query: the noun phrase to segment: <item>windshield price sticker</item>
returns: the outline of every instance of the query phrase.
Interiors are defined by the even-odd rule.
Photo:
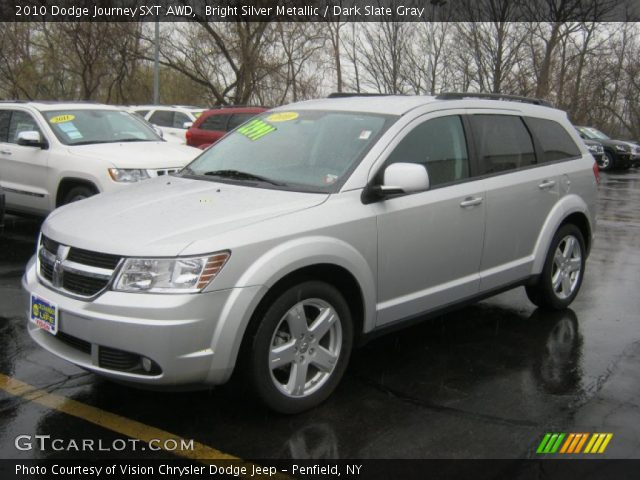
[[[251,140],[258,140],[269,133],[278,130],[273,126],[260,119],[254,119],[236,131],[243,135]]]

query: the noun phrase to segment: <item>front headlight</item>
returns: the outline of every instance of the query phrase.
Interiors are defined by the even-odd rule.
[[[624,152],[630,149],[629,148],[629,147],[622,145],[615,145],[616,150]]]
[[[119,272],[113,287],[114,291],[149,293],[194,293],[199,292],[213,280],[221,270],[230,256],[230,251],[225,251],[202,257],[154,258],[127,258]]]
[[[598,153],[598,146],[596,145],[587,145],[588,150],[592,153]]]
[[[147,171],[143,169],[125,169],[111,168],[108,170],[110,176],[115,182],[126,183],[132,183],[147,179],[151,178],[150,177]]]

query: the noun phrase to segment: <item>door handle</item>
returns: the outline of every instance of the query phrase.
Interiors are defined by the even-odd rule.
[[[552,180],[546,180],[537,186],[541,189],[548,189],[553,187],[556,183],[556,181]]]
[[[12,155],[12,152],[10,151],[4,150],[0,150],[0,154],[5,155]]]
[[[483,202],[483,198],[481,197],[467,197],[460,203],[460,207],[465,208],[467,208],[479,205]]]

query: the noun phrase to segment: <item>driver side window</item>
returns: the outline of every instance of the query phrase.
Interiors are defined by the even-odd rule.
[[[399,162],[408,163],[417,163],[425,166],[428,172],[431,186],[435,186],[455,182],[469,177],[469,161],[464,131],[460,116],[446,116],[429,120],[415,127],[397,146],[387,159],[386,165]]]
[[[24,131],[38,131],[42,137],[40,129],[32,116],[28,113],[20,111],[13,111],[9,125],[8,136],[8,143],[17,143],[18,134]]]

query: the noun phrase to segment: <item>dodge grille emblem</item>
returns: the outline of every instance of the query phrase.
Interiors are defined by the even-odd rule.
[[[61,288],[63,281],[63,269],[62,262],[67,258],[70,248],[63,245],[59,245],[53,267],[52,284],[57,288]]]

